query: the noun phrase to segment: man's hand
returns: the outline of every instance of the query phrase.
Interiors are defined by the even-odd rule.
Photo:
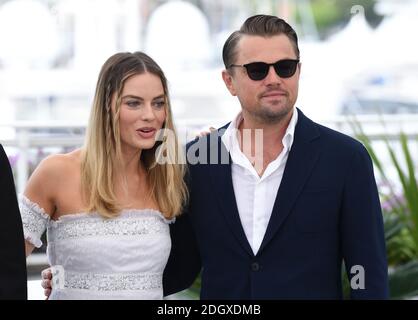
[[[216,128],[212,127],[211,128],[210,126],[209,131],[201,131],[201,132],[197,134],[196,138],[204,137],[205,136],[210,134],[211,132],[216,131]]]
[[[45,294],[46,298],[47,301],[51,293],[52,287],[52,275],[51,268],[46,268],[48,269],[44,269],[41,274],[42,275],[42,279],[41,284],[44,290],[44,296]]]

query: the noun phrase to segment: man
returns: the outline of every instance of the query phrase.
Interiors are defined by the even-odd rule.
[[[230,93],[239,99],[242,109],[235,120],[218,132],[213,132],[207,137],[188,145],[190,177],[190,208],[172,227],[172,252],[166,268],[164,284],[166,295],[189,286],[202,266],[201,299],[342,299],[341,269],[344,262],[351,285],[351,299],[379,299],[388,297],[387,263],[381,210],[371,160],[365,148],[356,140],[315,123],[309,119],[295,106],[301,69],[297,36],[294,30],[283,20],[273,16],[258,15],[248,18],[239,31],[234,32],[225,43],[223,53],[225,68],[222,77]],[[254,138],[248,147],[245,142],[246,135]],[[198,158],[199,162],[191,161],[191,156]],[[218,164],[213,164],[213,158],[218,158]],[[225,164],[224,153],[230,161]]]
[[[0,300],[9,299],[27,299],[27,283],[26,264],[22,224],[17,201],[12,173],[8,159],[1,145],[0,146],[0,211],[1,215],[0,230],[0,257],[1,261],[0,266]]]

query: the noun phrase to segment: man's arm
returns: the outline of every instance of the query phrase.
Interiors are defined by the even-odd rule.
[[[341,215],[341,242],[346,269],[351,285],[351,299],[385,299],[389,297],[387,260],[382,213],[371,160],[365,148],[361,146],[354,154],[350,162],[350,168],[347,173],[344,189],[344,197]]]
[[[176,218],[176,222],[170,226],[170,230],[172,245],[170,255],[164,273],[163,279],[164,297],[186,289],[190,287],[200,272],[201,266],[200,256],[189,212],[184,212],[182,215]]]
[[[17,201],[12,173],[8,159],[1,145],[0,146],[0,212],[1,218],[0,229],[0,242],[1,246],[0,251],[0,299],[27,299],[27,277],[26,270],[25,249],[22,224]]]

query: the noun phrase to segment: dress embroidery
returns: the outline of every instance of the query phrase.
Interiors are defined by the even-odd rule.
[[[22,221],[24,232],[25,239],[30,242],[38,248],[42,246],[42,242],[40,239],[46,228],[48,223],[50,220],[50,216],[46,214],[44,210],[35,203],[31,202],[31,201],[23,195],[19,197],[19,207],[21,214]]]
[[[49,299],[163,299],[162,279],[164,269],[170,253],[171,243],[169,224],[175,221],[166,219],[161,212],[151,209],[123,209],[118,217],[108,219],[104,218],[97,213],[80,213],[64,215],[54,222],[37,204],[22,196],[20,200],[20,204],[26,239],[37,246],[42,244],[39,239],[46,228],[48,241],[47,254],[50,265],[59,272],[54,274],[54,285]]]
[[[89,217],[82,220],[75,220],[55,223],[53,223],[53,235],[52,232],[50,241],[63,240],[83,237],[102,236],[126,236],[143,235],[167,232],[168,228],[167,224],[162,224],[161,217],[157,215],[151,215],[144,213],[140,213],[133,217],[125,217],[121,219],[116,218],[107,220],[97,217]]]
[[[84,273],[66,272],[64,278],[65,283],[64,287],[70,289],[77,289],[101,291],[110,291],[133,290],[153,290],[162,288],[162,274],[106,274]]]

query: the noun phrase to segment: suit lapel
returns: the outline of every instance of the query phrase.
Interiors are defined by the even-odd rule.
[[[228,164],[209,165],[212,181],[213,189],[217,194],[221,211],[226,221],[234,236],[246,252],[252,256],[254,255],[246,236],[242,226],[237,206],[232,182],[231,165],[231,159],[227,150],[222,142],[219,136],[217,140],[218,159],[218,163],[221,163],[221,154],[227,154],[229,159]],[[212,149],[211,152],[217,152]]]
[[[295,129],[295,135],[294,142],[290,151],[280,186],[276,197],[271,216],[264,238],[259,250],[259,254],[271,240],[282,225],[286,218],[289,214],[298,196],[302,190],[312,171],[319,158],[319,150],[312,141],[319,137],[319,132],[315,124],[305,116],[299,109],[299,119]]]

